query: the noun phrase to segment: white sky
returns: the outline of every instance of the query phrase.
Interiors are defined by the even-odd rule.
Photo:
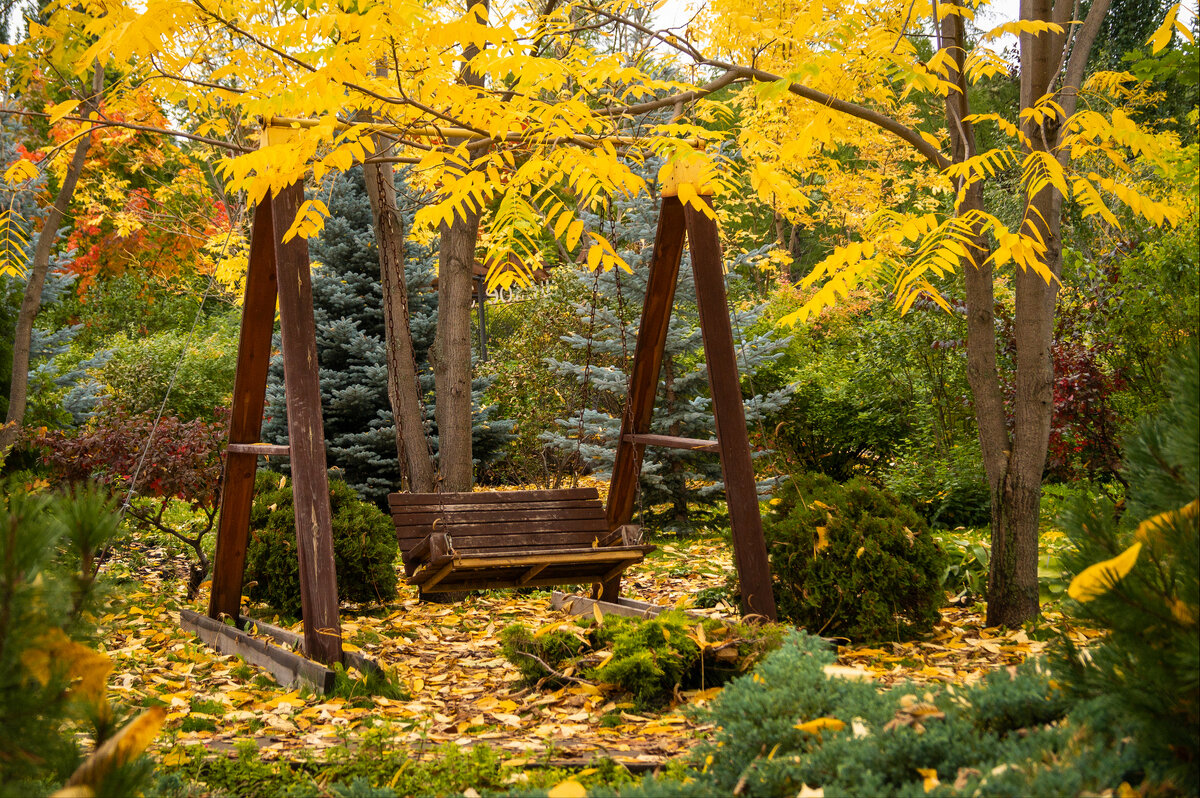
[[[665,4],[656,14],[657,28],[683,26],[694,14],[696,9],[702,7],[706,0],[666,0]],[[992,0],[991,4],[980,13],[980,23],[993,26],[1018,19],[1020,0]],[[996,42],[996,49],[1002,49],[1015,41],[1010,42],[1002,39]]]

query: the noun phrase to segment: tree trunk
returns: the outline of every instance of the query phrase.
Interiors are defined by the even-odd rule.
[[[40,307],[45,282],[49,269],[50,256],[63,218],[70,203],[79,178],[83,170],[92,134],[85,131],[78,137],[73,156],[56,197],[39,234],[15,330],[9,403],[6,424],[0,428],[0,455],[16,442],[23,424],[28,401],[28,382],[33,326]],[[104,72],[97,61],[92,82],[92,96],[85,104],[91,110],[95,110],[103,85]]]
[[[471,376],[472,366],[470,311],[472,297],[474,255],[482,207],[474,206],[474,200],[468,197],[456,211],[451,222],[440,226],[438,318],[435,336],[430,352],[435,378],[435,414],[438,430],[438,459],[441,489],[447,491],[470,491],[473,481]],[[468,68],[463,71],[463,82],[470,86],[483,86],[484,76]],[[468,65],[479,51],[475,44],[464,47],[463,58]],[[448,143],[451,149],[464,142],[452,138]],[[488,6],[480,3],[485,21]]]
[[[1013,626],[1034,618],[1039,612],[1037,564],[1041,486],[1053,413],[1053,326],[1062,258],[1061,221],[1064,197],[1049,185],[1025,197],[1024,234],[1040,239],[1046,248],[1039,259],[1053,277],[1049,280],[1028,268],[1015,271],[1015,369],[1011,437],[997,426],[1005,417],[991,408],[985,430],[982,403],[993,407],[1000,396],[989,385],[975,391],[982,444],[992,497],[992,547],[988,585],[987,624]],[[1063,164],[1067,154],[1057,152],[1063,120],[1074,113],[1086,64],[1110,0],[1095,0],[1082,26],[1070,26],[1073,9],[1070,0],[1022,0],[1021,19],[1056,22],[1065,33],[1021,34],[1020,109],[1034,108],[1040,98],[1058,88],[1056,97],[1064,111],[1064,118],[1048,118],[1037,125],[1030,116],[1020,124],[1029,144],[1026,151],[1048,152]],[[989,355],[994,365],[994,349]]]
[[[1046,454],[1052,398],[1050,382],[1039,379],[1045,367],[1037,352],[1049,363],[1048,331],[1052,330],[1053,300],[1045,302],[1045,281],[1028,271],[1017,271],[1017,326],[1018,348],[1014,426],[1010,438],[996,358],[995,295],[985,238],[977,233],[969,247],[970,259],[964,274],[967,311],[968,379],[974,399],[983,462],[991,500],[991,551],[987,596],[989,625],[1017,625],[1038,615],[1037,555],[1041,476]],[[961,163],[975,155],[973,128],[963,120],[970,112],[963,72],[965,32],[961,15],[948,13],[940,23],[941,45],[950,49],[954,63],[950,78],[962,91],[947,94],[946,111],[954,162]],[[984,209],[982,185],[978,182],[964,190],[957,210],[964,217]],[[1030,278],[1041,283],[1041,290]]]
[[[435,472],[425,428],[419,377],[411,332],[404,260],[404,230],[397,208],[393,169],[389,163],[366,163],[363,170],[366,187],[371,206],[379,255],[386,337],[386,352],[388,372],[388,395],[395,422],[397,454],[408,483],[408,489],[415,492],[432,492],[435,485]],[[376,142],[377,151],[382,151],[383,142]]]
[[[470,323],[474,254],[480,215],[479,210],[471,210],[465,214],[457,211],[453,222],[440,228],[438,321],[435,337],[430,353],[435,375],[435,416],[438,428],[438,458],[442,490],[449,491],[470,491],[473,483],[471,378],[472,340]]]

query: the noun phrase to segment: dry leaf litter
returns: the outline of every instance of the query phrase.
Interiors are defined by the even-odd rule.
[[[109,698],[132,707],[157,698],[169,707],[165,730],[156,744],[160,754],[178,744],[228,753],[240,740],[254,740],[265,758],[286,757],[291,750],[317,751],[354,743],[364,731],[383,722],[397,747],[421,755],[449,742],[461,746],[485,744],[504,752],[513,767],[551,759],[558,764],[606,756],[625,764],[652,767],[691,748],[708,729],[684,716],[683,706],[709,703],[720,688],[679,693],[677,703],[660,713],[638,713],[625,696],[603,685],[575,684],[548,692],[523,687],[517,672],[500,654],[499,631],[515,621],[536,629],[565,620],[563,613],[551,607],[549,593],[502,591],[467,596],[452,604],[418,602],[415,589],[402,588],[399,600],[382,609],[343,610],[343,638],[348,649],[358,649],[384,667],[412,696],[407,700],[371,697],[370,707],[254,679],[236,656],[219,656],[177,625],[179,607],[204,610],[207,595],[187,604],[174,573],[183,563],[160,549],[142,550],[137,566],[127,565],[139,588],[125,594],[100,621],[105,651],[114,659]],[[873,679],[883,686],[905,679],[915,682],[972,682],[988,670],[1014,665],[1046,647],[1023,632],[984,628],[978,612],[954,607],[943,609],[942,619],[929,639],[915,642],[840,646],[838,665],[829,668],[831,675]],[[733,569],[728,543],[710,540],[684,540],[660,545],[660,553],[631,571],[622,586],[623,596],[669,607],[688,607],[697,590],[724,584]],[[694,612],[715,617],[735,618],[733,608],[724,605]],[[250,615],[271,622],[264,607],[250,607]],[[166,761],[187,756],[179,750],[165,754]]]

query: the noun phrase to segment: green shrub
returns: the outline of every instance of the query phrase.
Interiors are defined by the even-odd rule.
[[[558,672],[565,662],[582,654],[589,646],[588,640],[581,635],[582,631],[572,627],[554,629],[538,636],[522,624],[513,624],[502,630],[500,637],[502,654],[519,670],[526,682],[532,684],[549,675],[557,684],[563,680],[554,678],[546,666]]]
[[[394,565],[398,550],[394,529],[389,518],[373,505],[359,500],[354,490],[341,481],[331,479],[329,484],[332,515],[332,531],[339,598],[343,601],[362,603],[385,602],[397,595],[397,574]],[[301,617],[301,603],[292,488],[290,481],[276,473],[264,471],[258,474],[250,521],[251,535],[247,553],[247,583],[256,582],[250,596],[273,606],[286,616]]]
[[[956,444],[946,451],[925,449],[911,442],[903,448],[906,456],[896,461],[883,477],[884,487],[912,506],[935,528],[980,527],[990,525],[990,493],[982,465],[981,452],[977,441],[967,441]]]
[[[512,755],[485,744],[462,746],[451,743],[435,748],[412,748],[394,726],[378,720],[372,729],[368,720],[357,744],[320,750],[297,748],[287,758],[265,759],[251,740],[239,742],[236,754],[214,756],[199,746],[178,746],[171,756],[178,764],[160,764],[158,783],[150,794],[156,798],[197,798],[201,796],[253,796],[257,798],[297,798],[301,796],[337,796],[341,798],[394,798],[398,796],[457,796],[466,794],[502,795],[526,789],[545,791],[570,777],[592,790],[597,784],[618,785],[631,781],[628,770],[610,760],[596,759],[593,766],[582,772],[540,765],[529,767],[505,764]]]
[[[990,559],[990,543],[980,535],[950,536],[942,535],[938,541],[948,556],[949,564],[943,573],[942,584],[944,589],[955,594],[954,602],[985,599]]]
[[[676,689],[692,689],[720,685],[745,671],[781,642],[782,632],[779,626],[727,626],[714,619],[694,619],[679,611],[669,611],[652,618],[633,618],[606,614],[598,625],[592,617],[556,625],[535,633],[518,623],[508,627],[501,634],[502,652],[521,672],[529,684],[545,679],[552,687],[564,683],[561,674],[573,672],[601,682],[614,685],[631,694],[642,707],[654,707],[673,699]]]
[[[213,318],[192,336],[186,327],[182,331],[168,330],[147,337],[116,335],[110,344],[116,349],[113,356],[95,375],[107,388],[107,401],[132,415],[158,411],[166,398],[165,412],[186,421],[194,419],[213,420],[222,406],[227,405],[232,391],[238,331],[236,316]]]
[[[1166,782],[1184,794],[1200,794],[1200,510],[1200,359],[1195,349],[1189,357],[1173,366],[1170,383],[1173,397],[1160,417],[1145,419],[1126,443],[1123,476],[1128,485],[1127,509],[1122,517],[1112,499],[1080,500],[1065,513],[1061,524],[1073,546],[1062,555],[1063,565],[1074,574],[1138,548],[1132,568],[1123,577],[1110,574],[1094,584],[1093,593],[1081,594],[1075,584],[1067,611],[1084,622],[1109,630],[1105,640],[1082,655],[1068,635],[1063,637],[1059,661],[1063,683],[1075,697],[1101,700],[1117,715],[1128,718],[1136,730],[1134,738],[1154,782]]]
[[[107,674],[112,665],[107,656],[89,647],[96,634],[95,617],[105,611],[104,592],[97,577],[96,553],[116,536],[120,521],[107,492],[83,485],[60,493],[33,493],[15,480],[0,484],[0,629],[0,796],[49,795],[70,776],[82,759],[84,738],[89,736],[97,748],[119,731],[125,713],[105,700]],[[86,784],[98,795],[136,794],[146,773],[145,762],[136,759],[100,772]]]
[[[827,352],[814,352],[812,342],[799,338],[799,342],[789,345],[786,356],[755,383],[757,388],[784,386],[792,379],[792,401],[768,421],[774,430],[771,441],[787,461],[791,470],[823,473],[835,479],[844,480],[860,474],[873,474],[895,456],[897,447],[913,429],[908,414],[912,403],[891,389],[883,371],[863,376],[862,364],[848,358],[839,361]]]
[[[649,778],[636,787],[621,790],[621,796],[714,795],[793,796],[821,787],[826,795],[1073,795],[1111,791],[1137,771],[1130,744],[1120,738],[1129,729],[1112,717],[1111,735],[1091,736],[1082,730],[1101,720],[1095,704],[1071,705],[1057,689],[1049,673],[1035,663],[992,673],[971,687],[898,685],[882,692],[875,684],[831,677],[824,671],[836,658],[823,641],[798,632],[747,675],[731,682],[699,718],[716,726],[711,739],[696,749],[683,779]]]
[[[826,476],[809,474],[789,479],[773,501],[763,524],[774,576],[775,597],[781,618],[823,636],[843,636],[855,640],[897,639],[928,632],[939,617],[938,609],[944,602],[941,580],[948,563],[923,518],[894,497],[857,478],[841,486]]]

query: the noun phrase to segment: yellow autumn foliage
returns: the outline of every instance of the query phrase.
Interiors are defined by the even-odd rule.
[[[1116,557],[1096,563],[1083,570],[1073,579],[1068,588],[1068,595],[1077,601],[1087,602],[1105,594],[1131,571],[1138,558],[1143,545],[1141,541],[1137,541],[1125,551]]]

